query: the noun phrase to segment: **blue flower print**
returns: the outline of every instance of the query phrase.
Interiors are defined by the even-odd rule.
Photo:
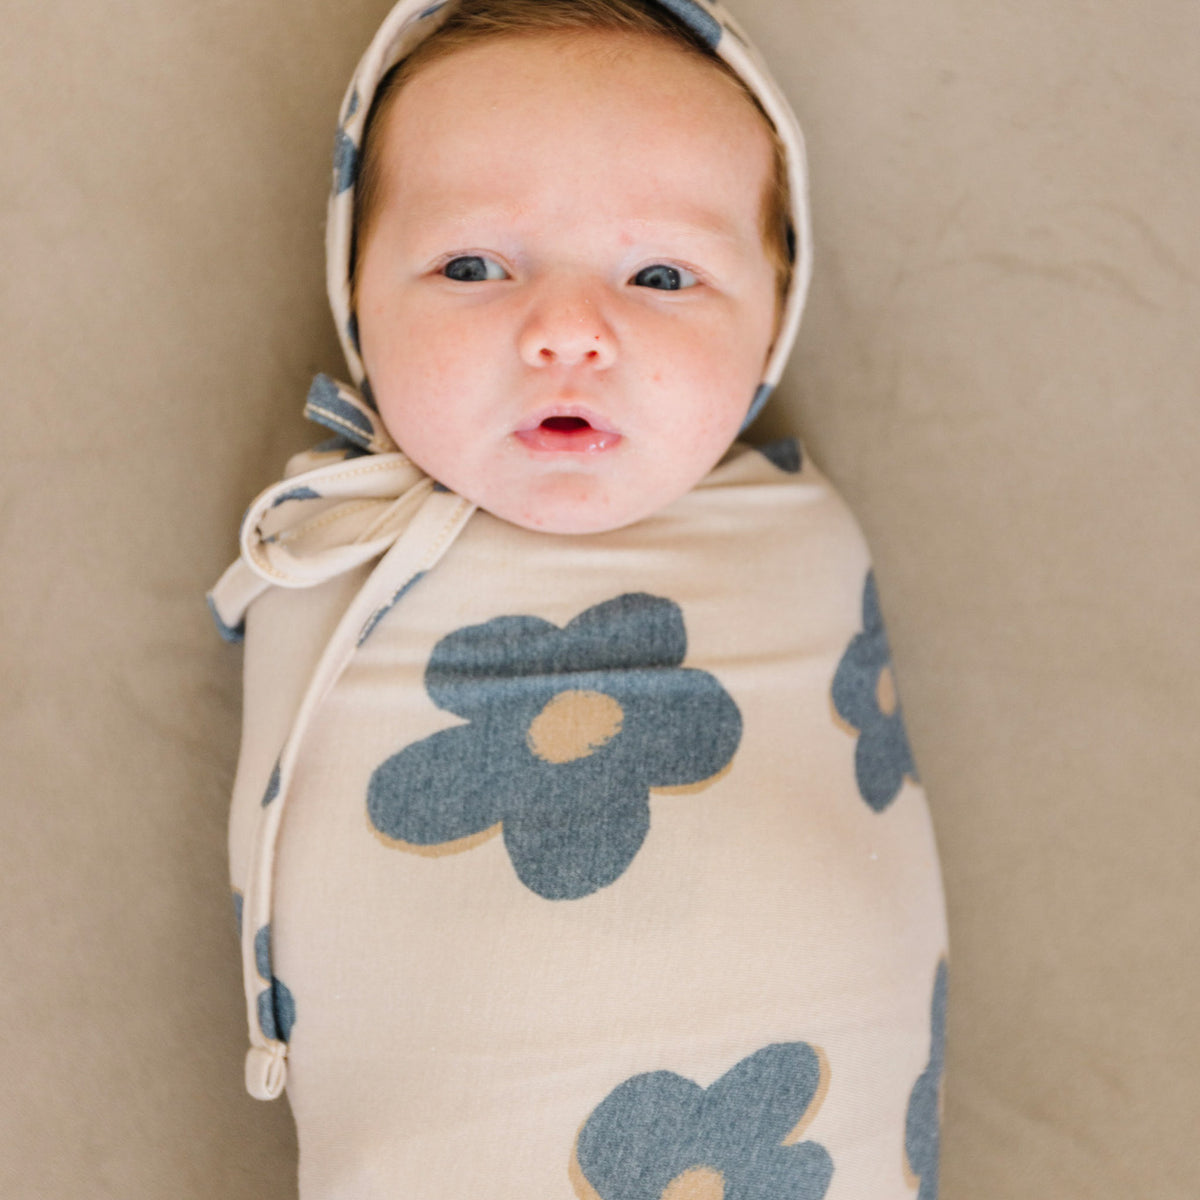
[[[270,984],[257,997],[257,1007],[259,1024],[265,1037],[285,1042],[289,1041],[296,1017],[294,996],[285,984],[272,973],[271,944],[270,926],[264,926],[257,931],[255,939],[255,955],[258,974]]]
[[[855,635],[837,667],[832,686],[832,702],[837,713],[858,736],[855,759],[857,785],[864,800],[876,813],[885,810],[895,799],[906,776],[915,781],[917,776],[896,692],[889,647],[879,607],[873,572],[867,574],[863,599],[863,630]]]
[[[296,1007],[293,995],[286,985],[272,973],[272,962],[270,926],[263,926],[257,932],[255,938],[255,960],[258,974],[269,985],[257,996],[257,1012],[259,1024],[265,1037],[272,1040],[288,1042],[296,1019]],[[242,926],[243,898],[242,893],[234,889],[233,896],[237,931],[240,939]]]
[[[799,442],[793,437],[786,437],[757,447],[759,453],[779,469],[787,474],[799,474],[803,465],[803,457]]]
[[[290,501],[296,500],[321,499],[320,493],[307,486],[300,486],[280,495],[273,501],[271,507],[275,508]]]
[[[728,767],[741,739],[741,713],[719,682],[705,671],[681,667],[688,643],[681,610],[673,601],[645,594],[626,594],[588,609],[561,628],[533,616],[505,616],[449,634],[435,646],[424,677],[432,703],[467,722],[404,748],[376,769],[368,786],[368,817],[379,834],[402,849],[437,854],[464,850],[500,831],[517,875],[526,886],[545,899],[578,899],[612,884],[629,866],[648,834],[650,789],[700,788]]]
[[[723,32],[723,26],[715,17],[694,0],[659,0],[662,6],[670,11],[706,42],[710,48],[715,50],[721,39]]]
[[[343,128],[339,127],[335,135],[334,166],[335,193],[340,194],[350,189],[356,182],[358,170],[358,149],[352,139]]]
[[[937,1200],[940,1144],[940,1129],[948,972],[947,964],[944,958],[937,967],[931,1010],[931,1045],[928,1065],[919,1077],[911,1093],[906,1116],[905,1159],[910,1186],[918,1187],[917,1200]]]
[[[277,760],[270,776],[261,801],[262,807],[267,807],[277,798],[281,784],[281,761]]]
[[[831,1157],[821,1144],[799,1141],[823,1101],[829,1078],[821,1053],[805,1043],[773,1043],[742,1060],[707,1089],[669,1070],[636,1075],[615,1088],[588,1117],[576,1140],[571,1176],[579,1200],[822,1200],[834,1171]]]

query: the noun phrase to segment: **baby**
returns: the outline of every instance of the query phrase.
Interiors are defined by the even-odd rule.
[[[944,917],[934,842],[901,718],[868,557],[852,517],[792,440],[756,449],[734,441],[777,382],[797,330],[810,268],[802,141],[788,107],[729,15],[704,0],[400,0],[367,50],[342,109],[329,228],[329,290],[356,388],[317,377],[306,411],[340,436],[294,460],[243,521],[240,557],[209,597],[224,633],[246,639],[244,732],[229,843],[250,1024],[247,1088],[264,1099],[286,1090],[298,1125],[303,1200],[551,1200],[882,1200],[936,1196],[946,976]]]

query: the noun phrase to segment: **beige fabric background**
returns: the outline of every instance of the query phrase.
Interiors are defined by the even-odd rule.
[[[1199,1193],[1200,1041],[1195,996],[1200,983],[1200,638],[1200,482],[1200,247],[1200,13],[1193,0],[1098,5],[1088,0],[741,1],[736,7],[788,85],[810,135],[819,258],[810,312],[774,431],[799,421],[813,453],[857,507],[873,546],[910,726],[943,850],[952,934],[950,1038],[942,1195],[949,1200],[1193,1198]],[[6,1198],[284,1198],[295,1193],[288,1109],[242,1095],[243,1013],[224,861],[224,819],[237,742],[239,653],[216,641],[201,595],[235,551],[234,528],[245,503],[312,434],[295,415],[313,372],[342,369],[322,297],[321,226],[335,111],[345,80],[387,1],[4,0],[1,4],[3,467],[0,471],[3,970],[0,976],[0,1194]]]

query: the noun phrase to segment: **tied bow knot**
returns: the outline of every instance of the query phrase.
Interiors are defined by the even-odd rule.
[[[437,485],[402,453],[392,452],[345,460],[294,474],[262,492],[248,508],[240,530],[240,555],[208,594],[209,607],[224,638],[240,642],[244,629],[244,616],[251,603],[271,587],[310,588],[379,558],[394,544]]]

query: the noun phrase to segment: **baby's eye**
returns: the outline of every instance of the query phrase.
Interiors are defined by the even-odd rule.
[[[633,278],[632,283],[637,286],[666,290],[679,290],[696,286],[698,281],[695,275],[683,268],[661,264],[655,264],[639,271]]]
[[[510,278],[501,265],[494,260],[480,255],[463,255],[450,260],[442,267],[442,274],[449,279],[464,282],[497,281]]]

